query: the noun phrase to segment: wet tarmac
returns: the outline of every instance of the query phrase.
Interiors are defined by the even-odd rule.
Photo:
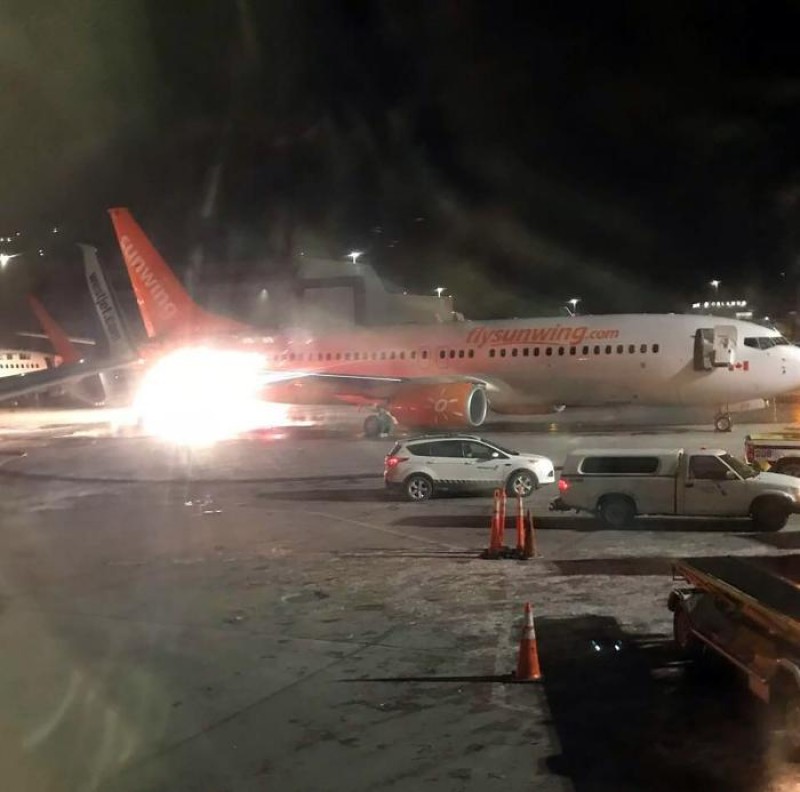
[[[590,518],[546,511],[556,488],[543,488],[531,499],[541,558],[528,562],[479,560],[488,538],[489,497],[446,497],[415,505],[388,496],[381,483],[382,460],[393,441],[360,439],[353,433],[297,430],[187,453],[125,431],[104,414],[86,415],[82,421],[32,419],[0,440],[0,598],[2,729],[0,768],[7,789],[44,790],[517,790],[774,790],[786,788],[798,771],[779,758],[763,710],[725,667],[701,675],[680,661],[671,644],[670,560],[680,556],[789,555],[800,549],[800,516],[777,534],[755,534],[747,521],[642,519],[626,531],[607,531]],[[559,464],[572,446],[720,446],[741,454],[745,433],[762,427],[742,425],[726,436],[704,427],[582,427],[579,431],[484,431],[506,446],[548,454]],[[524,602],[533,602],[544,680],[534,685],[511,685]]]

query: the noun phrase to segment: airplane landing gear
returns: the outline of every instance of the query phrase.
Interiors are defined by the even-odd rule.
[[[714,423],[715,432],[730,432],[733,424],[732,419],[729,413],[720,413],[715,416]]]
[[[384,410],[379,410],[378,414],[370,415],[364,420],[364,435],[369,438],[387,437],[391,434],[393,427],[393,421],[391,415]]]

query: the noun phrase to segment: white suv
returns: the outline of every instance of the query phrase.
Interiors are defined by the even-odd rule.
[[[554,468],[551,460],[543,456],[512,451],[477,436],[467,435],[423,435],[399,441],[385,459],[384,478],[387,487],[402,490],[409,500],[418,501],[430,498],[436,490],[483,490],[503,486],[509,495],[529,496],[540,484],[554,483]]]

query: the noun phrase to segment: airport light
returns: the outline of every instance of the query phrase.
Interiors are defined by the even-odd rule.
[[[353,264],[356,264],[359,257],[363,256],[363,251],[358,251],[354,250],[347,254],[347,257],[351,259]]]
[[[576,315],[577,311],[577,305],[580,301],[580,298],[570,298],[567,302],[568,305],[572,307],[570,311],[571,315]]]
[[[717,279],[714,279],[709,282],[712,287],[716,291],[714,292],[718,294],[719,288],[721,281]]]
[[[441,287],[436,287],[434,290],[438,298],[441,298],[444,291],[446,291],[446,287],[443,287],[439,286]]]

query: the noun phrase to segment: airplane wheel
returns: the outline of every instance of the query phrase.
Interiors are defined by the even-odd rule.
[[[376,438],[380,436],[381,432],[381,421],[377,415],[369,415],[364,422],[364,436],[370,438]]]
[[[716,416],[714,422],[714,427],[717,432],[730,432],[732,428],[732,420],[729,414],[725,413]]]
[[[380,433],[387,436],[391,434],[393,429],[393,422],[391,416],[387,413],[384,412],[377,415],[380,427]]]

